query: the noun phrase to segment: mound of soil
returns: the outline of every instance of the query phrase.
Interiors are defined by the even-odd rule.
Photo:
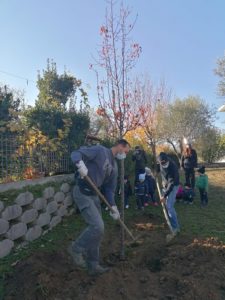
[[[5,300],[19,299],[28,300],[40,300],[44,299],[53,300],[71,300],[75,299],[82,300],[134,300],[138,299],[157,300],[207,300],[220,300],[225,299],[225,247],[215,239],[199,240],[192,240],[181,235],[174,240],[172,244],[166,246],[165,239],[167,231],[151,214],[135,218],[136,230],[144,234],[141,243],[133,247],[127,248],[126,261],[119,260],[119,245],[118,236],[119,228],[115,226],[112,232],[106,231],[105,238],[101,249],[104,263],[111,266],[111,271],[97,278],[90,277],[84,271],[76,270],[71,261],[66,251],[66,246],[54,253],[40,252],[31,256],[17,265],[13,274],[7,278],[6,295]]]

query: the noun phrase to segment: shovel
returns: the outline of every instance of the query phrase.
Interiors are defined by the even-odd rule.
[[[93,182],[89,176],[85,176],[85,179],[97,194],[101,200],[102,200],[112,213],[114,213],[114,211],[113,209],[102,193],[100,191]],[[132,239],[132,243],[137,242],[137,240],[140,238],[138,237],[135,238],[132,233],[128,228],[124,222],[123,222],[120,217],[117,221],[119,222],[119,223],[124,229],[131,238]]]
[[[168,214],[165,204],[162,201],[161,203],[162,207],[165,218],[168,226],[172,234],[174,234],[174,231],[171,225]],[[161,191],[157,177],[156,179],[155,177],[156,181],[157,189],[159,194],[160,200],[162,196]]]

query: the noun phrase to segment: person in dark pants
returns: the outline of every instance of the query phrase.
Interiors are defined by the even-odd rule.
[[[141,174],[145,173],[145,167],[147,163],[147,157],[145,152],[140,146],[136,146],[135,149],[135,150],[132,156],[132,159],[135,163],[135,183],[138,182],[139,178],[139,174]]]
[[[148,187],[147,183],[145,179],[145,174],[140,174],[139,176],[139,180],[136,182],[135,187],[135,192],[137,205],[137,209],[142,210],[140,209],[144,210],[145,205],[146,201],[146,198],[148,194]]]
[[[191,204],[189,205],[193,204],[194,198],[194,191],[190,184],[189,183],[185,183],[184,191],[183,195],[183,199],[186,204]]]
[[[205,167],[203,166],[197,170],[198,174],[198,176],[196,182],[196,186],[199,190],[201,202],[201,207],[204,207],[208,205],[208,177],[205,173]]]
[[[125,208],[128,209],[129,207],[129,199],[132,194],[132,189],[128,176],[124,176],[124,200]]]
[[[193,189],[195,188],[195,168],[197,168],[197,154],[195,150],[193,149],[192,148],[191,144],[187,144],[183,153],[181,161],[181,165],[184,170],[185,174],[185,179],[187,184],[190,184]]]
[[[87,226],[77,239],[68,247],[68,251],[76,265],[80,268],[87,269],[90,275],[96,276],[104,273],[108,271],[108,268],[105,268],[100,265],[100,256],[99,254],[101,242],[104,234],[104,224],[101,212],[101,205],[99,197],[85,179],[87,175],[98,188],[103,190],[106,198],[112,207],[114,212],[110,212],[110,216],[115,220],[118,220],[120,216],[118,209],[115,203],[115,194],[117,183],[117,178],[118,172],[116,159],[124,159],[130,148],[129,144],[126,140],[121,139],[110,149],[107,148],[100,145],[89,147],[82,147],[71,153],[71,159],[77,168],[79,175],[75,186],[73,192],[74,201],[79,209],[82,216],[86,222]]]
[[[151,202],[152,205],[157,206],[158,206],[158,204],[156,200],[155,193],[157,187],[156,186],[156,181],[154,177],[150,168],[146,167],[145,169],[146,175],[146,181],[148,185],[148,197]]]

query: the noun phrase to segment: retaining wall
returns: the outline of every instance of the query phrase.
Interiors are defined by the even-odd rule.
[[[60,223],[64,217],[71,215],[74,211],[72,195],[72,184],[70,181],[67,183],[61,183],[60,190],[56,192],[49,182],[49,187],[45,188],[43,191],[42,197],[35,199],[32,193],[27,191],[19,194],[11,205],[6,206],[3,201],[0,201],[0,258],[7,256],[15,246],[22,244],[25,240],[28,243],[39,238]]]

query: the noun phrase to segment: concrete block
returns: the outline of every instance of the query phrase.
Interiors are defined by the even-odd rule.
[[[68,193],[69,192],[71,188],[69,184],[67,183],[63,183],[60,188],[60,192],[61,191],[64,193]]]
[[[55,193],[55,191],[53,187],[49,187],[45,188],[45,189],[43,193],[43,197],[46,199],[49,199],[53,197]]]
[[[61,206],[60,206],[57,212],[57,215],[62,217],[68,214],[67,207],[63,205]]]
[[[26,211],[25,211],[20,218],[20,221],[26,224],[33,222],[38,216],[38,211],[35,209],[30,209]]]
[[[39,210],[43,210],[46,209],[47,205],[47,200],[44,198],[38,198],[36,199],[35,199],[33,204],[33,208],[39,211]]]
[[[54,197],[54,200],[58,203],[59,203],[63,202],[65,198],[65,194],[62,192],[57,192]]]
[[[27,225],[25,223],[19,222],[21,223],[18,223],[12,226],[11,227],[6,234],[6,237],[11,240],[15,240],[22,237],[26,234],[27,230]]]
[[[37,239],[41,236],[42,232],[42,228],[38,225],[36,225],[34,226],[29,229],[28,230],[25,236],[26,241],[32,241]]]
[[[40,214],[35,223],[41,227],[45,226],[50,224],[51,218],[51,217],[49,213],[45,212],[45,213]]]
[[[73,200],[72,195],[70,195],[66,196],[66,198],[64,200],[64,205],[67,207],[71,206],[72,204],[73,206]]]
[[[51,229],[60,223],[62,219],[60,216],[54,216],[51,221],[50,223],[50,227]]]
[[[16,204],[14,205],[13,205],[6,207],[4,211],[2,213],[2,218],[6,220],[7,221],[15,219],[22,215],[22,210],[21,206],[20,206]]]
[[[19,194],[15,201],[15,203],[21,206],[24,206],[32,203],[34,199],[34,197],[32,193],[30,192],[27,192]]]
[[[0,258],[2,258],[8,255],[11,251],[14,246],[14,242],[8,239],[4,239],[3,241],[0,241]]]
[[[4,207],[4,204],[1,200],[0,202],[0,212],[3,211]]]
[[[0,235],[3,234],[4,234],[8,231],[9,227],[9,222],[3,219],[0,219]]]
[[[58,205],[56,201],[52,201],[50,202],[49,202],[46,208],[46,212],[49,212],[47,213],[52,214],[56,212],[58,208]]]

